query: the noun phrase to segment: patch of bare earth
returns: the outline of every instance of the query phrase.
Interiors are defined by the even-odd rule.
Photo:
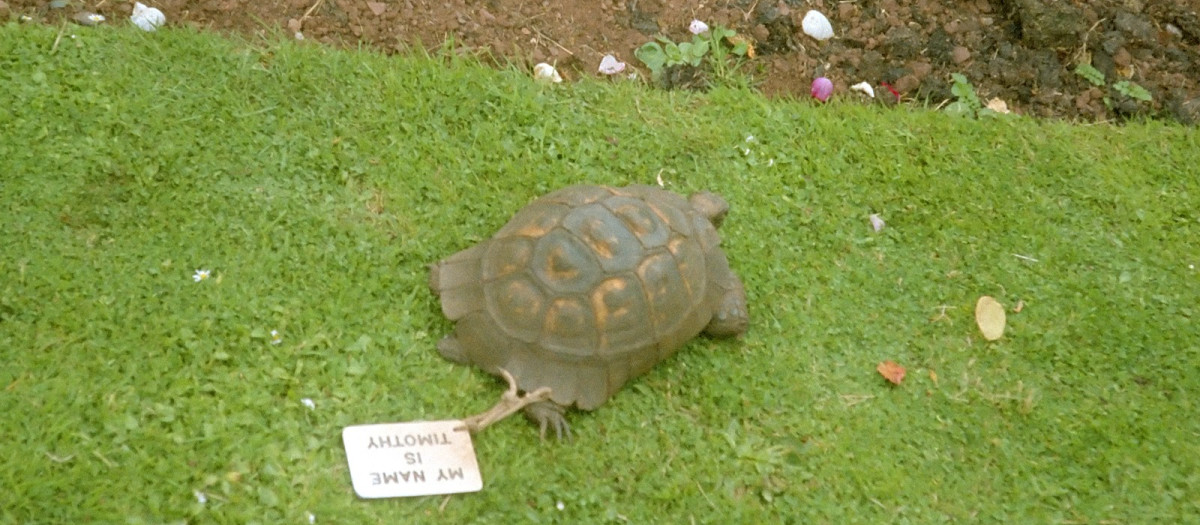
[[[662,33],[675,41],[689,40],[688,23],[694,19],[729,27],[754,40],[757,55],[746,68],[766,95],[807,97],[812,79],[824,75],[835,81],[835,96],[864,98],[847,87],[857,82],[888,83],[906,100],[937,104],[950,98],[950,73],[964,73],[983,99],[1000,98],[1015,112],[1032,116],[1094,121],[1146,116],[1195,124],[1200,118],[1200,0],[1153,1],[1133,0],[863,0],[859,1],[735,0],[705,2],[676,0],[581,0],[573,1],[487,0],[283,0],[163,0],[150,3],[164,11],[170,23],[244,34],[301,34],[305,41],[340,46],[366,44],[388,52],[400,51],[418,43],[433,48],[450,37],[458,49],[529,67],[538,62],[553,62],[568,79],[596,74],[602,56],[610,53],[637,68],[633,50]],[[43,0],[0,1],[0,17],[28,16],[49,22],[87,9],[107,16],[110,24],[128,19],[132,1],[71,2],[65,7],[53,8]],[[819,43],[801,32],[801,19],[810,8],[824,13],[834,25],[835,39]],[[1146,88],[1153,100],[1139,101],[1113,85],[1126,80]],[[1073,71],[1080,63],[1089,63],[1106,76],[1099,87]],[[876,104],[894,97],[878,86]]]

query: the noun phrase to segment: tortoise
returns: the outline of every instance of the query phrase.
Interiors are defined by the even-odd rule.
[[[549,193],[522,209],[492,237],[430,266],[430,287],[440,298],[442,313],[457,324],[453,332],[438,342],[439,353],[455,363],[472,364],[498,376],[508,372],[522,391],[550,388],[550,399],[532,403],[523,409],[527,417],[539,425],[543,439],[549,424],[561,439],[570,430],[563,415],[570,406],[589,411],[600,406],[632,378],[641,375],[702,332],[721,338],[745,333],[749,321],[743,284],[730,268],[716,232],[728,210],[727,201],[714,193],[698,192],[688,198],[645,184],[622,187],[575,185]]]

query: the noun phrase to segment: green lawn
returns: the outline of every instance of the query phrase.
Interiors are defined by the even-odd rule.
[[[0,31],[0,523],[309,523],[466,523],[939,523],[1182,523],[1200,517],[1200,326],[1200,141],[1195,129],[1152,123],[1112,127],[1007,119],[969,120],[917,109],[767,100],[742,90],[671,94],[628,83],[534,84],[525,72],[488,70],[464,59],[394,57],[268,42],[233,42],[174,28],[148,34],[125,28],[59,28],[6,24]],[[441,360],[434,343],[451,328],[426,285],[428,264],[487,237],[527,201],[569,183],[653,183],[659,175],[674,191],[719,191],[734,208],[722,229],[725,251],[748,288],[753,325],[741,340],[697,340],[592,413],[572,413],[573,443],[540,442],[535,428],[517,416],[474,436],[485,489],[473,494],[364,502],[352,492],[340,435],[347,425],[463,417],[491,407],[504,385],[489,375]],[[973,306],[980,295],[993,295],[1009,308],[1009,329],[1001,341],[986,343],[974,325]],[[886,359],[908,367],[905,383],[893,388],[874,371]],[[888,223],[879,234],[868,225],[873,212]]]

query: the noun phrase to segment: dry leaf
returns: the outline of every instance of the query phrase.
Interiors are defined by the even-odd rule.
[[[906,373],[906,369],[893,361],[885,361],[877,364],[877,370],[885,379],[894,384],[899,385],[903,380]]]
[[[932,382],[936,385],[938,384],[938,377],[935,371],[931,370],[929,372],[929,376]]]
[[[1015,306],[1014,305],[1013,312],[1016,313],[1020,313],[1024,308],[1026,306],[1023,300],[1019,300]]]
[[[1005,114],[1009,114],[1010,112],[1005,101],[1001,99],[997,98],[992,98],[986,103],[986,108],[991,110],[997,113]]]
[[[1006,324],[1006,316],[1004,308],[1000,303],[990,296],[981,296],[977,302],[975,312],[975,316],[977,324],[985,339],[989,341],[994,341],[1000,339],[1003,335]]]

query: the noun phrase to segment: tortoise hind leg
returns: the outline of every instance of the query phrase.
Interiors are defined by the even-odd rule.
[[[542,401],[527,405],[523,409],[525,416],[531,421],[539,425],[539,432],[541,439],[545,439],[547,427],[554,429],[558,440],[562,441],[565,435],[568,441],[571,437],[570,429],[565,417],[565,407],[551,401]]]
[[[744,286],[736,275],[731,275],[731,286],[721,298],[714,315],[705,329],[706,334],[718,337],[726,337],[740,335],[748,329],[749,318]]]

